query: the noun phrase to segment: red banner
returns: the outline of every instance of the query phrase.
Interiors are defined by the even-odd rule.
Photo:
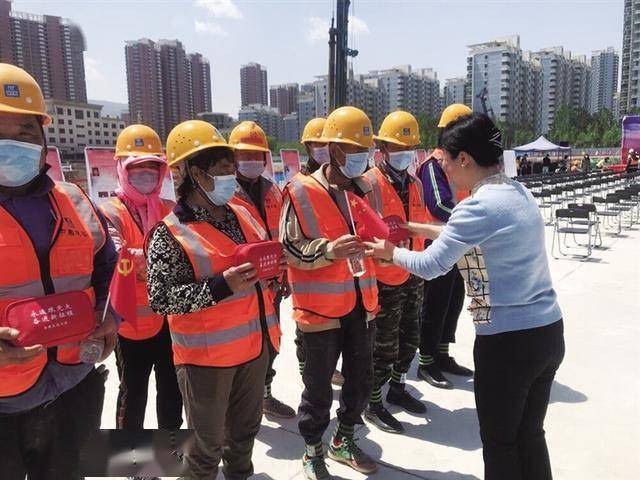
[[[46,174],[53,180],[56,181],[65,181],[64,174],[62,170],[61,159],[60,154],[58,148],[53,146],[49,146],[47,150],[46,162],[50,167]]]

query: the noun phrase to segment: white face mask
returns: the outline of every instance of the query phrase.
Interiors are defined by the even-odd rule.
[[[389,152],[389,158],[388,162],[390,166],[399,171],[403,171],[407,169],[415,159],[416,152],[414,149],[409,151]]]
[[[368,165],[370,156],[374,153],[372,148],[370,151],[350,154],[345,154],[345,166],[340,166],[340,170],[345,177],[351,179],[359,177],[364,173]]]
[[[128,178],[129,184],[137,190],[140,194],[146,195],[154,191],[158,185],[159,179],[159,170],[148,168],[141,168],[139,169],[134,169],[128,173]]]
[[[28,183],[34,179],[40,172],[40,162],[43,147],[35,144],[11,140],[0,140],[0,185],[7,187],[19,187]]]
[[[238,161],[237,171],[246,178],[253,179],[257,178],[263,173],[265,169],[265,165],[263,161]]]
[[[325,146],[313,148],[311,150],[311,155],[314,160],[320,165],[327,163],[330,161],[329,147],[326,144]]]
[[[213,176],[206,172],[204,173],[214,180],[214,189],[211,191],[204,190],[208,198],[214,205],[219,206],[227,204],[234,194],[238,186],[235,175],[229,175]]]

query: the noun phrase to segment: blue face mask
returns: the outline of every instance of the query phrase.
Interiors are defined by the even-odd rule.
[[[409,151],[389,152],[389,158],[388,162],[391,167],[398,171],[403,171],[407,169],[411,164],[414,160],[416,153],[415,149]]]
[[[40,173],[40,163],[43,146],[12,140],[0,140],[0,185],[13,188],[22,186],[33,180]]]
[[[205,192],[209,200],[216,206],[222,206],[228,203],[233,196],[238,186],[235,175],[231,175],[213,176],[207,173],[206,174],[214,180],[214,190]]]
[[[351,179],[359,177],[365,172],[370,156],[370,152],[361,152],[363,153],[345,154],[345,165],[339,167],[342,174],[346,177]]]

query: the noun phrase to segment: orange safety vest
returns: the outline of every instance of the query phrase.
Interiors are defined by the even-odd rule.
[[[240,185],[230,202],[231,204],[244,206],[268,233],[270,239],[277,240],[279,237],[279,224],[283,201],[281,191],[275,183],[263,177],[259,177],[258,181],[261,183],[261,188],[267,191],[265,199],[264,209],[266,218],[266,225],[258,209],[250,197]]]
[[[40,264],[30,237],[19,222],[6,210],[0,206],[0,265],[5,266],[0,271],[0,317],[4,316],[5,310],[9,304],[23,299],[73,291],[86,291],[95,307],[95,297],[91,282],[94,254],[103,247],[107,237],[92,203],[80,188],[70,183],[57,182],[48,196],[56,221],[53,238],[49,253],[49,266]],[[9,365],[0,367],[0,397],[14,396],[23,393],[35,385],[48,361],[46,350],[24,364]],[[56,359],[58,363],[69,365],[79,364],[79,342],[56,347]]]
[[[288,277],[291,287],[295,321],[304,324],[319,324],[326,323],[328,319],[337,319],[345,316],[352,312],[356,306],[356,279],[350,272],[347,261],[343,259],[335,259],[330,265],[312,270],[304,270],[289,266]],[[298,175],[291,180],[285,191],[295,209],[302,231],[308,239],[325,238],[332,242],[342,236],[352,233],[339,208],[332,198],[327,189],[311,176]],[[378,292],[374,260],[368,257],[364,259],[366,272],[357,279],[361,293],[363,305],[366,311],[374,313],[378,310]]]
[[[133,323],[124,319],[120,326],[118,333],[129,340],[144,340],[154,337],[162,328],[164,317],[153,312],[149,306],[147,287],[147,281],[136,279],[136,300],[137,322]],[[99,207],[109,222],[118,232],[129,249],[144,249],[144,234],[127,207],[119,198],[115,197]],[[173,202],[163,199],[163,217],[170,213],[173,207]]]
[[[237,366],[255,359],[261,354],[263,343],[263,325],[267,328],[271,344],[278,351],[281,332],[273,304],[272,294],[265,282],[260,282],[259,286],[237,293],[208,308],[189,314],[168,315],[168,319],[173,346],[174,360],[175,365],[187,364],[212,367],[226,367]],[[207,222],[201,221],[182,223],[174,213],[170,213],[163,221],[167,226],[171,234],[180,244],[186,253],[193,268],[197,283],[220,274],[234,265],[233,255],[237,245],[234,241]],[[248,211],[241,206],[229,205],[237,217],[247,243],[266,240],[267,234]]]
[[[370,204],[383,218],[392,215],[396,215],[407,221],[405,210],[401,199],[393,186],[379,167],[375,167],[367,172],[364,176],[371,182],[372,190],[368,197]],[[422,223],[429,221],[429,217],[424,201],[422,185],[419,179],[412,175],[409,181],[409,217],[408,221]],[[380,262],[375,264],[377,280],[387,285],[400,285],[409,279],[409,272],[391,263],[384,263]],[[420,252],[424,250],[425,239],[421,237],[411,237],[411,250]]]

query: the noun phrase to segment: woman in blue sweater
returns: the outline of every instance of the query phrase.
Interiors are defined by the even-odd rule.
[[[550,480],[552,476],[543,426],[554,376],[564,356],[563,322],[549,271],[544,239],[544,224],[534,199],[525,187],[499,172],[499,160],[503,153],[500,132],[486,115],[474,114],[459,119],[447,126],[442,134],[440,143],[443,150],[442,166],[447,176],[458,188],[472,190],[472,196],[456,205],[446,226],[410,225],[410,229],[435,240],[425,252],[412,252],[385,241],[368,244],[375,257],[386,259],[425,279],[433,279],[446,273],[457,264],[467,284],[467,292],[471,299],[470,308],[477,334],[474,349],[475,375],[475,396],[485,463],[485,480]]]

